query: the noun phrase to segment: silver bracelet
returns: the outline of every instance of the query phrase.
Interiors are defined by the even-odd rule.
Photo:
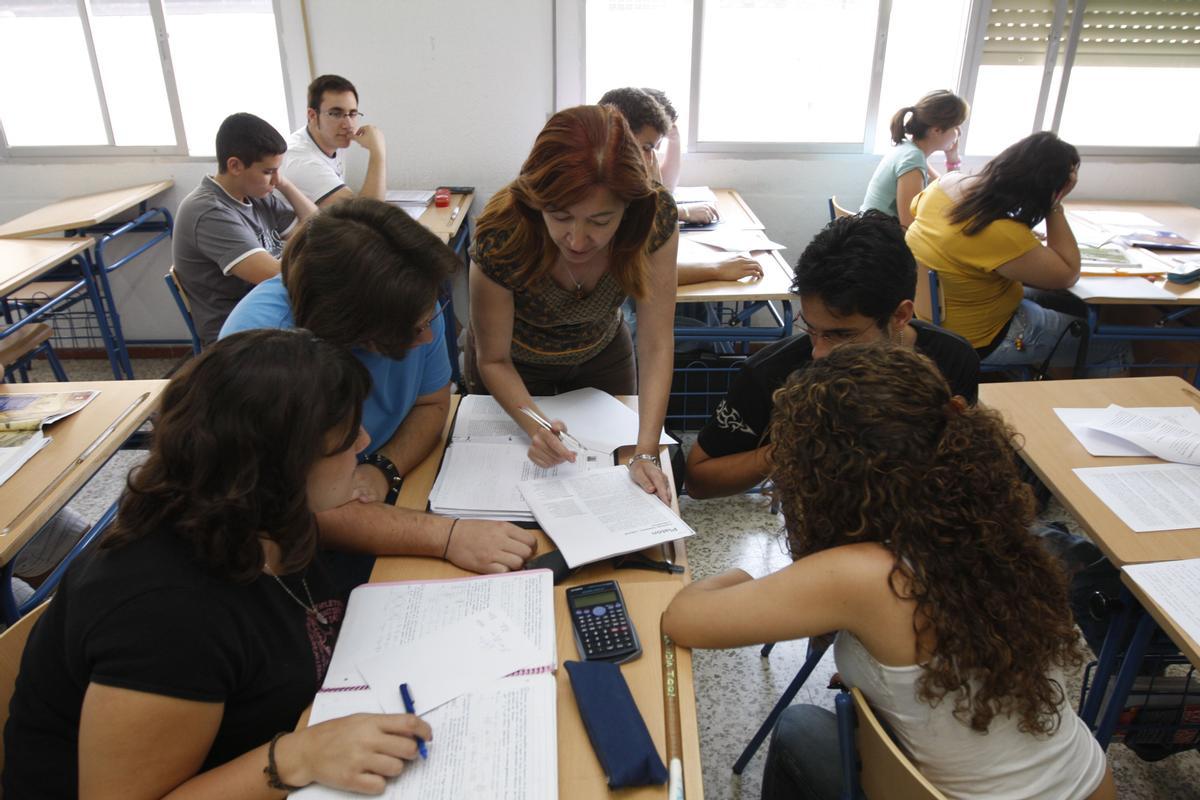
[[[661,468],[660,459],[658,455],[644,454],[635,454],[627,463],[627,467],[631,467],[635,462],[642,461],[648,461],[653,463],[657,467]]]

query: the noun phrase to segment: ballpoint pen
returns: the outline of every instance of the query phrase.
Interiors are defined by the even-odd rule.
[[[456,205],[451,214],[449,218],[450,222],[454,222],[462,206],[462,201],[460,200]]]
[[[538,413],[527,407],[522,406],[518,409],[545,430],[555,434],[561,439],[569,440],[578,450],[586,450],[588,449],[577,439],[564,431],[562,432],[554,431],[552,424]]]
[[[406,713],[411,714],[415,714],[415,706],[407,683],[401,683],[399,689],[401,697]],[[426,759],[428,755],[425,741],[420,736],[414,736],[417,744],[419,754],[422,759]]]

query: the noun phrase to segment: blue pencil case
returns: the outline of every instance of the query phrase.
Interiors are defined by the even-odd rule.
[[[567,661],[564,665],[567,670],[578,707],[593,748],[608,779],[610,789],[648,785],[661,785],[668,780],[668,772],[659,755],[619,667],[611,663],[599,661]]]

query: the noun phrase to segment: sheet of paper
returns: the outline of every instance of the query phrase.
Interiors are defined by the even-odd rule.
[[[33,458],[37,453],[51,442],[51,437],[45,436],[40,430],[26,431],[0,432],[0,485],[7,481],[19,468]]]
[[[735,252],[773,250],[786,249],[785,245],[769,240],[761,231],[747,230],[714,230],[687,234],[688,239],[728,251]]]
[[[1200,642],[1200,603],[1196,603],[1200,595],[1200,558],[1186,560],[1130,565],[1122,567],[1157,605],[1171,617],[1187,634],[1194,641]]]
[[[1108,408],[1054,408],[1055,413],[1090,454],[1096,456],[1150,456],[1150,452],[1124,439],[1093,429],[1092,424],[1106,417],[1111,409],[1122,408],[1111,404]],[[1148,417],[1165,420],[1200,433],[1200,413],[1191,407],[1139,407],[1126,410]]]
[[[1068,290],[1082,300],[1099,298],[1112,299],[1138,299],[1157,300],[1165,302],[1177,302],[1177,297],[1151,281],[1138,277],[1115,277],[1089,276],[1080,278],[1078,282]]]
[[[606,453],[586,451],[578,453],[574,463],[566,462],[547,469],[535,465],[527,456],[528,440],[519,442],[453,442],[448,446],[429,498],[430,507],[434,512],[470,518],[533,521],[532,513],[517,487],[524,480],[580,474],[595,469],[611,467],[613,463],[611,451]]]
[[[345,618],[323,687],[329,689],[364,685],[356,665],[370,658],[432,634],[443,628],[489,608],[501,609],[516,624],[541,655],[541,664],[550,669],[556,665],[552,573],[547,570],[533,570],[502,575],[435,581],[365,584],[351,593]]]
[[[677,258],[677,265],[706,265],[719,263],[731,257],[730,253],[720,248],[715,248],[694,240],[691,236],[680,236]]]
[[[425,211],[427,206],[402,205],[398,207],[414,220],[419,220]]]
[[[717,203],[717,197],[710,187],[706,186],[699,186],[691,187],[677,186],[673,193],[674,198],[677,204],[692,203],[709,203],[715,206]]]
[[[1094,420],[1090,425],[1094,430],[1126,440],[1159,458],[1176,463],[1200,465],[1200,433],[1189,426],[1178,424],[1162,417],[1142,414],[1132,409],[1110,407],[1101,418]]]
[[[1161,223],[1140,212],[1113,210],[1076,210],[1072,209],[1069,214],[1080,218],[1094,225],[1104,227],[1155,228],[1162,227]]]
[[[612,467],[578,476],[521,482],[520,488],[541,527],[560,549],[567,564],[572,568],[613,556],[633,552],[693,535],[694,531],[656,496],[648,494],[633,482],[626,467]]]
[[[607,393],[594,388],[584,388],[549,397],[540,396],[532,398],[546,417],[563,421],[571,434],[592,451],[610,453],[618,447],[637,443],[639,420],[637,412]],[[517,424],[511,420],[494,398],[480,395],[469,395],[460,402],[452,437],[455,441],[480,439],[498,441],[510,440],[528,443],[528,438]],[[664,432],[660,435],[659,444],[672,444],[676,441]]]
[[[423,190],[404,189],[400,190],[387,190],[385,197],[386,201],[393,204],[426,206],[433,199],[434,193],[432,190]]]
[[[406,713],[398,689],[401,683],[408,683],[417,715],[422,715],[460,696],[483,688],[506,676],[523,670],[544,667],[539,661],[540,653],[511,618],[498,608],[488,608],[424,637],[367,659],[358,664],[358,670],[386,713]]]
[[[400,800],[461,800],[465,798],[486,798],[498,800],[553,800],[558,797],[556,699],[556,685],[552,675],[506,678],[480,691],[462,696],[423,716],[433,730],[433,739],[427,743],[428,759],[410,761],[401,775],[390,781],[382,797]],[[291,796],[301,800],[362,800],[363,795],[312,785]]]
[[[1088,488],[1133,531],[1142,532],[1200,528],[1200,466],[1168,464],[1090,468],[1079,468],[1072,470]]]

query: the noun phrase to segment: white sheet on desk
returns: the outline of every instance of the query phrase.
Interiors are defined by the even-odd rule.
[[[1072,471],[1088,488],[1134,532],[1144,532],[1200,528],[1200,467],[1169,463],[1144,465],[1090,468],[1077,468]]]
[[[696,241],[691,234],[680,237],[677,258],[677,265],[707,265],[719,263],[731,257],[730,253],[722,249],[709,246],[697,241]]]
[[[1159,222],[1140,212],[1117,210],[1073,210],[1069,214],[1078,217],[1093,225],[1102,227],[1139,228],[1159,228],[1163,227]]]
[[[1171,302],[1177,301],[1177,297],[1156,284],[1139,277],[1080,277],[1078,282],[1068,290],[1082,300],[1102,298],[1107,299],[1144,299]]]
[[[51,442],[52,438],[44,435],[41,430],[36,431],[15,431],[4,434],[9,438],[15,441],[21,441],[19,445],[8,447],[0,447],[0,486],[4,483],[26,463]]]
[[[699,186],[691,187],[677,186],[673,193],[673,196],[677,204],[694,203],[708,203],[715,206],[718,202],[715,194],[709,186]]]
[[[1200,558],[1183,560],[1129,565],[1122,568],[1184,631],[1193,641],[1200,641],[1200,604],[1195,601],[1200,595]]]
[[[1115,404],[1105,408],[1054,408],[1055,413],[1092,456],[1148,456],[1153,454],[1125,439],[1093,429],[1091,425],[1109,415],[1109,410],[1121,407]],[[1148,417],[1167,420],[1200,433],[1200,414],[1192,407],[1138,407],[1126,409]]]
[[[687,238],[691,240],[732,252],[779,250],[786,249],[785,245],[769,240],[761,231],[753,230],[720,229],[718,230],[689,233]]]
[[[423,716],[434,709],[461,696],[478,690],[506,676],[522,670],[549,670],[555,665],[538,663],[541,654],[515,622],[500,608],[490,607],[421,638],[363,660],[358,665],[358,670],[386,713],[400,714],[406,712],[398,688],[404,682],[411,692],[416,714]]]
[[[433,198],[434,194],[433,190],[403,189],[398,190],[387,190],[385,196],[385,200],[390,203],[400,205],[418,205],[424,208]]]
[[[1143,414],[1133,409],[1125,409],[1118,406],[1110,406],[1102,417],[1091,422],[1090,427],[1096,431],[1123,439],[1143,449],[1153,456],[1171,462],[1200,466],[1200,432],[1195,425],[1182,425],[1156,415]]]

